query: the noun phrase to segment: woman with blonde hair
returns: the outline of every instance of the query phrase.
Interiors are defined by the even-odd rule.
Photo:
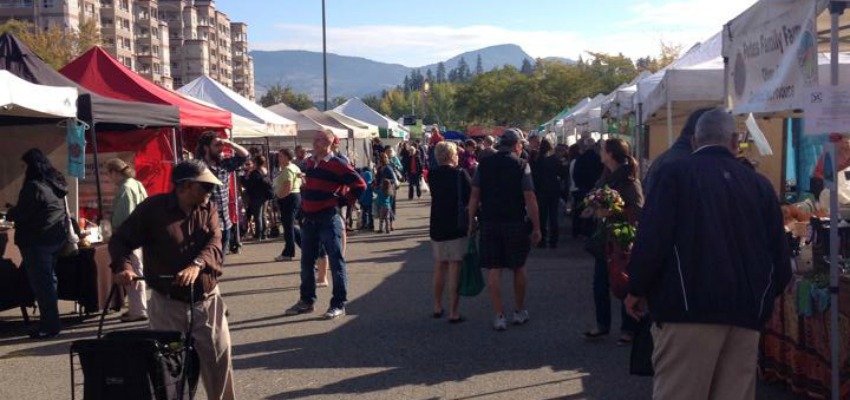
[[[141,202],[147,198],[147,193],[144,187],[135,177],[135,173],[132,168],[121,159],[116,158],[108,161],[105,165],[109,177],[116,187],[115,195],[112,202],[111,227],[114,232],[118,229]],[[129,310],[120,317],[123,322],[131,322],[148,320],[146,294],[146,285],[144,281],[136,281],[125,286],[128,297]],[[133,253],[132,265],[136,276],[143,276],[142,249],[136,249]]]
[[[460,266],[467,248],[466,205],[468,204],[471,190],[471,180],[467,172],[458,168],[458,149],[454,143],[444,141],[436,144],[434,152],[438,167],[430,172],[427,179],[432,195],[429,232],[432,243],[435,266],[433,278],[434,301],[433,318],[440,318],[445,314],[442,304],[442,299],[447,275],[448,274],[450,307],[449,323],[461,323],[464,319],[459,313],[459,303],[458,290]]]

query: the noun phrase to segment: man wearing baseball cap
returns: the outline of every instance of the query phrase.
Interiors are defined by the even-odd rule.
[[[174,186],[172,192],[149,197],[138,206],[114,234],[109,245],[115,284],[122,285],[130,283],[136,276],[132,267],[132,254],[135,249],[142,248],[148,285],[153,289],[148,306],[150,328],[154,330],[185,331],[189,320],[189,308],[194,317],[191,332],[200,361],[200,372],[209,399],[235,399],[233,383],[229,329],[225,313],[226,308],[216,283],[222,274],[223,252],[217,207],[210,199],[213,190],[222,183],[210,170],[204,162],[199,160],[188,160],[176,165],[172,172],[171,182]]]
[[[488,287],[496,314],[493,324],[494,330],[503,331],[508,327],[501,297],[500,281],[502,269],[512,270],[514,277],[515,307],[511,322],[519,326],[529,321],[529,314],[525,307],[527,279],[525,264],[532,244],[537,244],[541,239],[537,203],[530,169],[526,161],[518,158],[522,151],[521,132],[517,129],[508,129],[501,136],[497,153],[481,161],[475,174],[469,203],[470,237],[474,231],[476,214],[480,223],[480,244],[481,265],[488,270]]]

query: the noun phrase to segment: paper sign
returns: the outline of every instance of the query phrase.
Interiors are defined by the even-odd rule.
[[[834,133],[843,133],[850,132],[850,86],[845,85],[843,86],[827,86],[814,89],[809,94],[805,108],[805,133],[809,135],[820,135]]]
[[[748,131],[752,137],[755,144],[761,156],[770,156],[774,154],[766,137],[758,125],[752,113],[751,113],[746,120],[746,126]]]

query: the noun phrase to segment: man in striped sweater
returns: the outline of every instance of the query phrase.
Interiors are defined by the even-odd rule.
[[[313,156],[306,161],[305,170],[305,182],[301,189],[302,200],[301,209],[303,220],[301,229],[302,243],[300,300],[284,313],[289,316],[313,312],[316,299],[315,263],[319,254],[320,246],[324,247],[328,256],[332,273],[333,293],[330,306],[323,318],[330,320],[345,315],[345,304],[347,300],[347,279],[343,248],[344,224],[338,212],[340,206],[353,204],[366,188],[365,182],[348,163],[335,156],[332,152],[332,147],[334,136],[331,132],[321,131],[316,134],[313,141]]]

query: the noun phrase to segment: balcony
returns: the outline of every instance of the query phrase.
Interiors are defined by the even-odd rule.
[[[34,5],[32,0],[0,0],[0,9],[5,8],[30,8]]]

